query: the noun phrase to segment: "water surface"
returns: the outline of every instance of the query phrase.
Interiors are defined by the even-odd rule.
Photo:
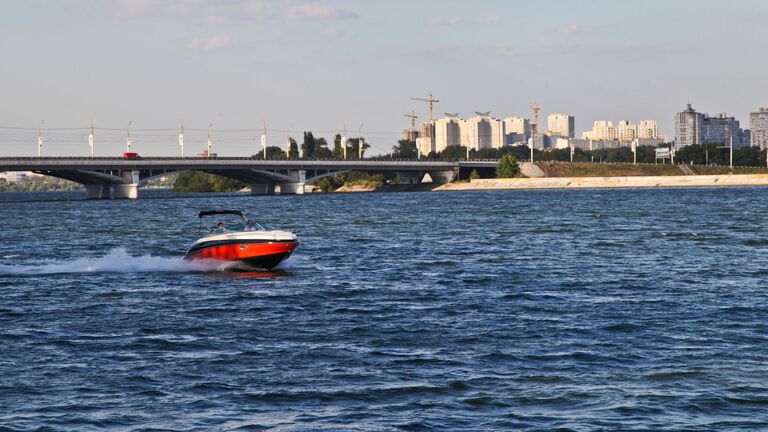
[[[82,201],[82,194],[7,194],[0,202],[0,430],[312,430],[316,429],[433,431],[454,430],[751,430],[768,428],[768,276],[767,190],[760,188],[522,191],[369,194],[254,197],[238,195],[168,198],[166,193],[147,193],[138,201]],[[278,273],[234,274],[194,266],[179,259],[197,235],[197,211],[212,208],[242,208],[257,218],[297,232],[304,243]]]

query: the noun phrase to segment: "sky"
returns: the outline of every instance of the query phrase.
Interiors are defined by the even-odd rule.
[[[661,131],[673,137],[674,115],[689,102],[700,112],[733,114],[746,129],[750,112],[768,104],[768,48],[768,2],[761,0],[710,1],[706,0],[539,0],[412,1],[339,0],[0,0],[0,156],[36,155],[38,127],[43,129],[45,155],[88,155],[87,129],[94,123],[97,157],[123,153],[129,121],[135,151],[144,155],[178,156],[177,128],[184,123],[187,155],[204,149],[209,127],[214,140],[214,150],[221,156],[248,156],[258,151],[260,130],[266,126],[269,145],[284,146],[288,135],[301,140],[302,131],[309,130],[328,139],[346,128],[348,136],[364,135],[375,153],[388,153],[410,121],[403,115],[413,110],[423,122],[428,116],[425,103],[410,100],[431,93],[436,97],[435,117],[454,111],[468,118],[476,111],[490,111],[494,117],[529,116],[533,102],[541,107],[540,119],[557,112],[574,114],[578,136],[596,120],[658,120]]]

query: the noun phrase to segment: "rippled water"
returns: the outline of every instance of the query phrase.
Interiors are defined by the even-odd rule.
[[[129,201],[27,201],[80,195],[4,195],[0,210],[4,227],[0,232],[0,430],[403,430],[408,431],[552,429],[575,430],[751,430],[768,428],[768,248],[766,188],[522,191],[285,196],[265,197],[223,196]],[[196,236],[196,211],[218,207],[241,208],[272,224],[297,231],[304,242],[279,272],[235,275],[186,263],[179,258]]]

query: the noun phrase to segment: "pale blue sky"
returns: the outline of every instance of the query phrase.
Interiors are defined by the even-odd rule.
[[[135,150],[146,155],[176,155],[175,131],[181,119],[188,129],[187,154],[205,148],[205,128],[213,122],[216,150],[222,155],[246,155],[257,151],[256,132],[216,131],[223,129],[258,129],[265,122],[269,129],[314,130],[329,138],[346,124],[351,137],[364,122],[363,133],[377,152],[388,152],[408,122],[402,115],[412,109],[426,119],[426,106],[408,99],[433,92],[440,100],[435,113],[489,111],[496,116],[529,115],[528,107],[535,101],[542,107],[542,115],[561,111],[576,115],[577,133],[590,128],[593,120],[657,119],[663,132],[672,135],[674,114],[690,99],[695,108],[713,114],[723,112],[736,116],[747,128],[749,111],[768,104],[768,25],[768,1],[730,1],[473,1],[127,0],[9,1],[0,1],[0,126],[37,127],[42,119],[49,128],[86,128],[92,116],[97,128],[123,128],[132,120],[134,129],[169,129],[158,131],[134,131]],[[45,149],[46,154],[87,154],[86,130],[49,131]],[[4,129],[0,131],[0,155],[30,155],[35,153],[34,131]],[[114,155],[124,150],[122,131],[97,130],[97,155]],[[268,133],[270,144],[284,145],[285,132]]]

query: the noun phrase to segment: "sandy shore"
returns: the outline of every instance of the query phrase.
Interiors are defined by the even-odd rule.
[[[433,190],[437,191],[488,190],[523,189],[558,189],[581,188],[642,188],[665,187],[701,187],[724,186],[768,186],[768,174],[746,174],[742,175],[710,175],[654,176],[616,177],[555,177],[508,179],[477,179],[467,183],[453,183],[440,186]]]

